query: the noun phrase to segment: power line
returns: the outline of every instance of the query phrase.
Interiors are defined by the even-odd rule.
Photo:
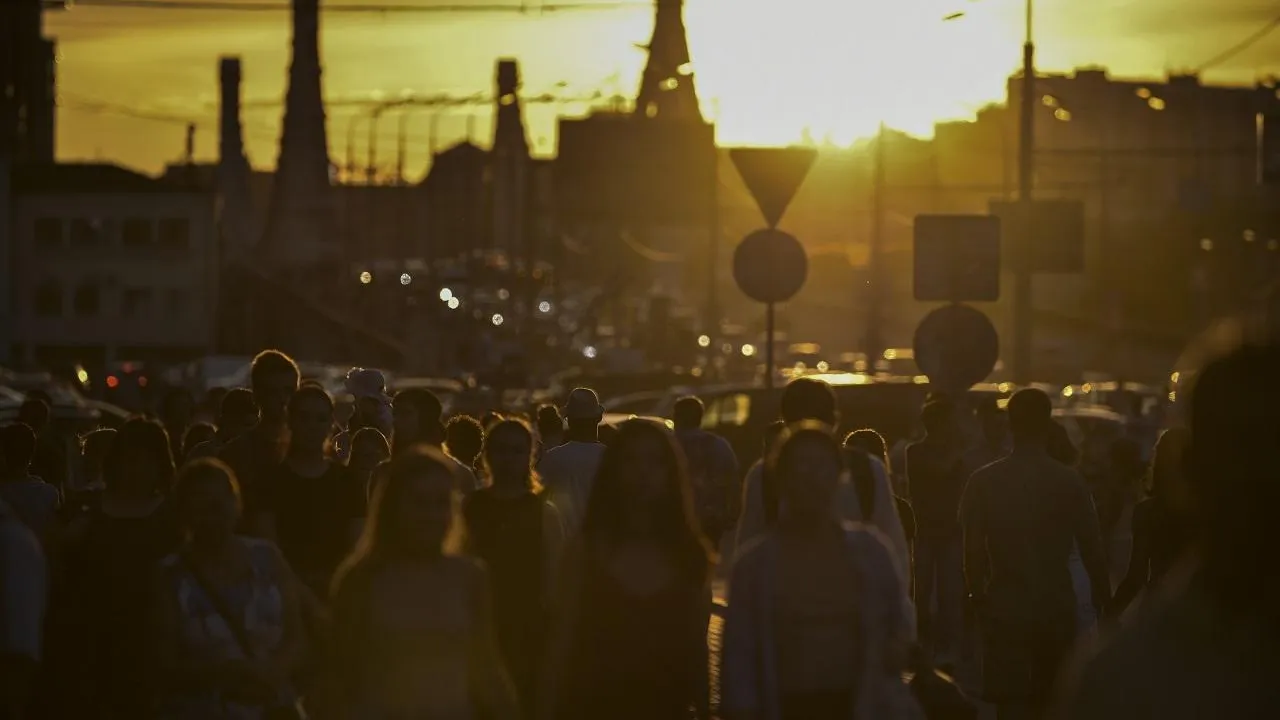
[[[129,106],[60,93],[58,105],[65,104],[85,111],[110,114],[137,119],[171,124],[198,125],[207,124],[193,118],[135,109]]]
[[[1277,16],[1246,38],[1214,56],[1195,69],[1197,74],[1217,66],[1237,56],[1250,48],[1280,27],[1280,16]]]
[[[595,11],[646,8],[653,7],[649,2],[623,0],[615,2],[576,2],[541,4],[520,3],[446,4],[422,4],[394,3],[375,5],[337,4],[324,4],[321,9],[326,13],[359,14],[406,14],[491,13],[539,14],[569,11]],[[90,7],[98,9],[189,10],[243,12],[289,12],[293,8],[287,3],[268,4],[235,0],[73,0],[67,7]]]

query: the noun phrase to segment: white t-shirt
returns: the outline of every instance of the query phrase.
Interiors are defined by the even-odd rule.
[[[47,604],[48,576],[46,561],[38,539],[8,507],[0,503],[0,652],[28,657],[38,662],[42,656],[43,629]]]
[[[589,443],[571,441],[546,452],[537,468],[542,482],[548,493],[550,502],[559,510],[565,531],[566,539],[574,537],[581,527],[593,483],[606,447],[599,442]]]

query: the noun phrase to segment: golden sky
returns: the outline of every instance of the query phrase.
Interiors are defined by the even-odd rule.
[[[1006,76],[1020,63],[1023,0],[687,0],[686,25],[704,112],[718,121],[721,144],[787,144],[807,136],[843,144],[872,132],[880,120],[913,133],[927,134],[935,120],[969,117],[978,106],[1003,97]],[[61,108],[58,141],[62,159],[99,158],[154,171],[181,156],[185,131],[181,122],[161,122],[85,108],[85,101],[104,101],[140,112],[198,121],[197,156],[210,160],[216,152],[217,57],[227,53],[244,57],[246,100],[271,99],[282,95],[288,58],[289,20],[286,13],[80,7],[47,17],[47,33],[59,39]],[[326,96],[349,97],[402,92],[472,94],[490,90],[495,59],[506,55],[520,58],[527,92],[634,94],[645,55],[634,46],[647,40],[652,27],[652,10],[637,7],[522,15],[514,13],[327,14],[321,23]],[[1121,76],[1152,76],[1192,68],[1258,29],[1278,12],[1262,0],[1038,0],[1035,17],[1040,69],[1058,72],[1085,65],[1104,65]],[[1249,82],[1257,75],[1280,68],[1280,31],[1205,76],[1208,81]],[[244,121],[253,165],[273,166],[280,109],[248,110]],[[438,116],[437,143],[442,147],[468,136],[486,145],[491,131],[487,107],[471,113],[455,110]],[[419,177],[429,158],[431,113],[419,108],[406,115],[408,175]],[[530,107],[530,136],[537,153],[554,151],[556,114],[584,112],[584,105]],[[352,111],[335,109],[329,113],[329,143],[335,162],[345,162]],[[387,115],[378,126],[380,162],[390,164],[394,156],[399,116]],[[521,0],[340,0],[345,4],[491,4]],[[363,163],[366,127],[360,121],[354,150]],[[951,22],[941,18],[958,10],[967,15]]]

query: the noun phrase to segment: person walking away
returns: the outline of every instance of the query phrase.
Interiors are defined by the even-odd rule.
[[[502,665],[494,635],[490,581],[483,565],[460,554],[462,536],[461,519],[455,516],[460,502],[456,464],[435,448],[425,445],[401,450],[386,466],[386,478],[378,485],[360,544],[336,574],[333,594],[333,645],[330,690],[325,715],[336,717],[405,718],[421,717],[464,720],[474,717],[508,720],[519,717],[519,705]]]
[[[1078,544],[1073,542],[1068,564],[1072,578],[1076,600],[1076,617],[1077,635],[1083,640],[1088,641],[1092,636],[1099,618],[1094,601],[1091,581]],[[1050,458],[1078,472],[1082,455],[1074,443],[1069,432],[1064,425],[1055,420],[1051,422],[1049,436],[1046,449]],[[1091,504],[1094,496],[1090,491]],[[1089,481],[1085,480],[1087,490]],[[1106,546],[1104,538],[1104,555]]]
[[[13,514],[22,519],[46,549],[55,539],[61,505],[61,497],[56,487],[30,474],[30,464],[34,456],[37,440],[35,432],[29,427],[20,423],[11,423],[0,428],[0,500],[7,504]]]
[[[167,501],[175,470],[168,439],[160,423],[136,417],[122,424],[103,463],[104,488],[90,506],[68,525],[61,555],[63,570],[61,581],[54,585],[50,611],[49,659],[57,686],[46,693],[57,717],[131,718],[148,716],[150,697],[139,688],[148,687],[151,667],[145,639],[150,622],[152,580],[160,560],[175,549],[182,538],[172,504]]]
[[[831,511],[846,468],[844,452],[827,425],[811,421],[791,426],[769,460],[771,476],[777,480],[780,504],[778,521],[741,554],[732,571],[721,661],[721,715],[728,720],[848,720],[852,718],[907,718],[915,712],[900,674],[906,667],[911,624],[903,586],[891,548],[880,533],[866,526],[846,526]]]
[[[184,388],[175,387],[167,389],[162,397],[159,412],[159,418],[170,439],[172,453],[175,459],[185,458],[183,443],[187,430],[193,422],[196,412],[196,403],[190,392]]]
[[[43,397],[35,397],[33,391],[18,409],[17,422],[27,425],[36,434],[37,444],[30,466],[30,473],[40,478],[57,489],[60,495],[67,491],[68,475],[68,450],[63,439],[58,437],[51,426],[52,415],[51,404],[44,393],[38,393]]]
[[[71,523],[97,506],[105,486],[103,478],[105,460],[114,444],[117,431],[111,428],[100,428],[83,435],[80,442],[80,481],[77,489],[64,499],[62,516],[65,525]]]
[[[155,682],[161,718],[219,717],[233,720],[266,718],[298,703],[290,678],[301,660],[303,630],[296,580],[278,549],[268,541],[235,535],[240,505],[236,479],[228,466],[208,457],[188,464],[178,476],[173,499],[186,538],[184,544],[160,563],[159,578],[153,583]]]
[[[709,719],[708,664],[706,629],[712,555],[692,513],[691,492],[676,442],[664,426],[636,418],[620,424],[617,437],[604,454],[587,505],[581,532],[567,549],[553,613],[547,672],[538,699],[538,718],[562,720],[681,718]]]
[[[484,562],[491,573],[495,629],[503,660],[522,703],[525,717],[532,714],[537,675],[543,658],[549,600],[563,545],[563,531],[557,509],[549,503],[533,471],[534,436],[522,419],[502,420],[487,432],[482,455],[490,484],[467,497],[463,504],[470,553]]]
[[[742,491],[740,486],[738,461],[729,443],[723,438],[702,428],[704,405],[698,397],[687,396],[676,400],[673,413],[675,436],[684,454],[693,494],[695,511],[703,534],[717,551],[722,547],[722,540],[730,528],[735,528],[739,517]]]
[[[378,467],[389,460],[391,456],[390,444],[385,436],[375,428],[363,428],[355,433],[352,440],[352,449],[347,466],[355,483],[363,489],[367,504],[371,500],[374,489],[374,473]]]
[[[288,447],[288,403],[300,385],[300,371],[291,357],[277,350],[264,350],[253,359],[250,373],[253,397],[260,413],[259,421],[251,428],[228,442],[217,452],[217,457],[231,468],[239,485],[242,506],[242,522],[247,522],[258,515],[260,505],[258,484],[261,478],[269,474],[284,460]]]
[[[284,557],[303,584],[320,599],[325,598],[338,565],[351,551],[361,532],[366,503],[366,490],[347,468],[328,456],[327,449],[333,425],[333,402],[328,393],[316,385],[304,385],[291,399],[288,408],[290,443],[286,458],[260,481],[260,506],[251,526],[255,535],[276,543]]]
[[[445,448],[448,454],[456,459],[462,464],[476,471],[479,466],[485,437],[485,430],[475,418],[465,415],[453,417],[446,425],[446,439]],[[482,486],[486,483],[482,473],[477,472],[478,485]]]
[[[1136,440],[1128,437],[1122,437],[1113,441],[1109,449],[1109,461],[1104,472],[1099,475],[1092,489],[1109,562],[1111,586],[1116,587],[1126,573],[1132,545],[1132,515],[1139,498],[1140,490],[1146,470],[1142,458],[1142,448]]]
[[[203,457],[216,457],[223,447],[251,429],[260,421],[260,415],[252,391],[246,388],[233,388],[222,394],[215,425],[217,431],[213,441],[196,445],[185,457],[186,461]]]
[[[424,388],[410,388],[397,393],[393,405],[394,430],[391,439],[393,456],[422,444],[435,448],[454,463],[462,493],[469,493],[479,487],[474,470],[448,454],[444,447],[446,437],[442,403],[434,393]]]
[[[387,394],[385,376],[380,371],[362,368],[351,368],[345,379],[346,391],[352,395],[354,402],[352,413],[345,430],[335,436],[333,449],[335,457],[341,462],[346,462],[351,449],[351,439],[358,430],[367,427],[374,427],[386,435],[392,434],[394,424],[391,397]]]
[[[966,578],[983,631],[984,698],[996,705],[1000,720],[1041,717],[1058,671],[1076,636],[1076,599],[1068,563],[1073,543],[1077,544],[1092,583],[1095,607],[1100,609],[1107,603],[1107,573],[1098,521],[1087,489],[1078,472],[1048,456],[1052,403],[1044,392],[1027,388],[1013,395],[1007,407],[1014,452],[977,472],[968,482],[962,502]]]
[[[761,532],[761,528],[766,526],[764,503],[762,496],[763,490],[763,471],[764,461],[771,456],[774,448],[783,435],[787,424],[781,420],[775,420],[765,428],[762,440],[762,460],[756,461],[747,472],[743,482],[740,506],[741,510],[737,527],[734,531],[734,540],[730,559],[735,559],[740,551]]]
[[[861,522],[877,527],[888,537],[900,530],[907,550],[906,563],[901,570],[909,594],[914,576],[914,545],[917,532],[915,516],[909,501],[893,493],[891,473],[887,465],[882,464],[887,457],[887,445],[876,430],[863,429],[847,434],[843,443],[850,479],[854,492],[852,496],[857,502],[857,514]],[[852,515],[852,509],[844,511],[846,515]]]
[[[1280,437],[1280,346],[1244,346],[1198,371],[1187,396],[1189,437],[1184,456],[1189,506],[1196,509],[1189,551],[1165,573],[1158,588],[1150,588],[1141,612],[1125,620],[1109,640],[1082,655],[1066,677],[1052,717],[1070,720],[1096,720],[1234,718],[1275,718],[1280,707],[1275,679],[1280,669],[1275,649],[1280,642],[1280,536],[1276,534],[1275,513],[1280,503],[1280,468],[1274,461]],[[1180,500],[1175,496],[1164,500],[1175,507]]]
[[[537,460],[540,461],[547,451],[564,443],[565,424],[558,408],[550,403],[539,407],[536,416],[536,427],[539,441],[538,443]]]
[[[43,656],[44,644],[43,634],[48,598],[48,567],[39,540],[26,524],[4,501],[0,499],[0,717],[21,720],[29,717]]]
[[[217,429],[215,425],[205,422],[192,422],[187,428],[181,439],[180,446],[175,456],[175,460],[180,458],[185,459],[194,452],[197,447],[214,442],[217,438]]]
[[[537,468],[550,500],[560,513],[567,539],[571,540],[581,528],[591,492],[606,449],[599,439],[599,428],[605,411],[595,391],[588,388],[577,388],[571,392],[562,412],[567,421],[566,442],[547,451]]]
[[[1173,428],[1162,433],[1156,445],[1150,475],[1150,496],[1138,503],[1133,512],[1132,526],[1133,540],[1126,573],[1107,609],[1109,618],[1119,618],[1144,591],[1159,584],[1191,545],[1191,511],[1185,475],[1183,469],[1186,448],[1190,442],[1190,432],[1184,428]]]
[[[955,666],[962,634],[965,601],[961,531],[958,519],[960,501],[967,479],[963,458],[965,446],[959,427],[954,403],[946,396],[936,395],[923,406],[921,420],[926,434],[922,440],[909,446],[906,451],[906,474],[910,499],[916,517],[918,533],[915,548],[915,605],[921,642],[932,655],[940,668],[947,670]],[[936,601],[937,619],[932,611]]]

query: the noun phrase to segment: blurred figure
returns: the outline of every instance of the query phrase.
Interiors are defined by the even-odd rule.
[[[228,444],[254,427],[260,419],[259,412],[252,392],[245,388],[233,388],[223,393],[215,424],[216,432],[213,440],[194,446],[186,455],[185,459],[190,460],[205,457],[215,457]]]
[[[205,422],[195,422],[188,426],[181,440],[181,446],[175,458],[185,458],[192,454],[196,447],[215,441],[217,437],[217,428],[212,424]]]
[[[185,466],[177,481],[173,498],[185,536],[185,544],[161,563],[159,581],[153,584],[153,637],[159,699],[165,715],[177,717],[253,718],[277,711],[296,702],[290,679],[301,658],[303,631],[297,588],[292,573],[280,553],[270,542],[235,535],[240,507],[237,483],[228,466],[208,457]]]
[[[61,496],[55,487],[30,473],[30,464],[34,455],[37,442],[35,432],[29,427],[20,423],[13,423],[0,427],[0,501],[6,504],[14,515],[23,521],[45,547],[53,539],[61,506]]]
[[[900,675],[906,664],[911,622],[894,554],[881,535],[869,529],[846,529],[831,511],[845,470],[843,451],[827,425],[810,421],[792,426],[770,458],[769,472],[777,481],[780,503],[778,520],[734,565],[730,587],[731,598],[725,623],[721,674],[721,712],[725,718],[778,718],[782,720],[845,720],[851,717],[894,717],[907,692]]]
[[[457,513],[460,501],[456,464],[436,449],[424,446],[401,450],[387,466],[386,478],[379,483],[361,541],[336,575],[334,586],[332,676],[327,712],[334,717],[414,717],[514,719],[520,716],[518,702],[505,674],[494,637],[493,602],[488,575],[482,564],[458,554],[463,533]]]
[[[1119,617],[1146,588],[1158,585],[1191,544],[1191,522],[1186,479],[1183,471],[1186,447],[1190,444],[1190,433],[1184,428],[1173,428],[1163,433],[1156,445],[1150,475],[1150,495],[1134,508],[1132,524],[1133,542],[1127,570],[1108,609],[1109,617]]]
[[[538,407],[536,418],[536,427],[539,439],[538,452],[538,461],[549,450],[560,445],[564,442],[564,434],[565,428],[564,421],[557,407],[551,403]]]
[[[350,449],[351,437],[359,430],[366,427],[376,428],[385,435],[389,435],[393,432],[394,423],[391,397],[387,394],[385,376],[380,371],[362,368],[351,368],[345,379],[346,390],[354,399],[353,411],[344,432],[340,432],[334,439],[334,454],[342,462],[346,462]]]
[[[581,532],[567,551],[555,609],[546,680],[538,701],[539,717],[569,720],[609,717],[618,720],[649,720],[653,718],[709,718],[706,618],[711,597],[709,583],[711,554],[692,513],[690,491],[677,446],[666,428],[646,420],[630,420],[620,424],[618,436],[602,457],[596,482],[589,495]]]
[[[547,451],[536,468],[548,492],[548,497],[559,512],[568,538],[574,538],[582,525],[594,482],[607,447],[600,442],[600,430],[604,409],[595,391],[588,388],[577,388],[571,392],[563,409],[567,425],[564,443]]]
[[[37,687],[37,679],[44,655],[44,629],[48,597],[49,574],[45,556],[38,539],[6,503],[0,500],[0,717],[18,720],[28,717]]]
[[[876,430],[864,429],[847,434],[843,444],[861,522],[877,527],[890,539],[897,532],[901,532],[907,549],[906,564],[900,568],[904,582],[910,591],[914,576],[913,561],[914,545],[917,532],[914,512],[908,500],[893,493],[891,475],[886,464],[888,448],[883,438]]]
[[[289,446],[287,406],[300,385],[300,373],[297,365],[291,357],[277,350],[264,350],[254,358],[251,368],[252,395],[260,414],[256,424],[221,447],[217,457],[230,467],[239,485],[242,507],[241,519],[245,522],[257,515],[259,495],[257,486],[260,479],[273,471],[284,459]]]
[[[228,391],[227,387],[215,386],[207,389],[192,421],[202,421],[217,425],[222,402]]]
[[[1183,463],[1189,491],[1187,507],[1195,508],[1193,540],[1183,560],[1167,570],[1158,588],[1151,588],[1142,609],[1105,644],[1097,648],[1068,679],[1058,717],[1095,720],[1233,718],[1272,718],[1280,707],[1275,681],[1280,662],[1274,650],[1280,640],[1280,544],[1275,525],[1275,511],[1280,505],[1280,470],[1274,452],[1280,441],[1280,346],[1245,347],[1210,364],[1198,373],[1189,392],[1189,431]],[[1164,502],[1179,507],[1176,485],[1161,489],[1174,492]]]
[[[352,449],[347,466],[351,473],[353,482],[365,490],[366,501],[371,499],[374,491],[373,482],[375,469],[391,458],[390,444],[385,436],[375,428],[363,428],[355,433],[352,440]]]
[[[448,454],[456,459],[462,464],[475,470],[479,463],[485,437],[485,430],[476,419],[466,415],[461,415],[451,419],[446,426],[446,439],[445,448]]]
[[[1041,391],[1027,388],[1014,394],[1007,407],[1014,452],[977,472],[968,482],[962,504],[966,577],[983,632],[984,699],[996,704],[1000,720],[1041,717],[1060,666],[1076,637],[1076,597],[1068,562],[1073,543],[1078,545],[1094,589],[1094,607],[1101,610],[1108,598],[1107,574],[1098,521],[1087,489],[1079,473],[1049,456],[1049,444],[1053,426],[1051,400]]]
[[[456,465],[461,489],[465,494],[479,488],[474,470],[447,453],[444,448],[446,437],[442,403],[434,393],[424,388],[411,388],[398,392],[393,405],[394,433],[391,438],[393,456],[422,444],[439,450]]]
[[[975,411],[978,422],[979,436],[976,443],[968,449],[964,459],[965,473],[969,476],[989,464],[1006,456],[1012,450],[1009,436],[1007,415],[994,400],[980,402]]]
[[[1142,458],[1142,447],[1136,440],[1122,436],[1111,443],[1107,465],[1102,473],[1095,478],[1092,490],[1108,557],[1112,587],[1118,584],[1126,573],[1132,545],[1132,516],[1136,505],[1141,498],[1141,487],[1147,471]]]
[[[103,476],[105,461],[114,443],[117,431],[111,428],[99,428],[84,435],[81,439],[81,472],[82,480],[80,490],[85,491],[99,491],[104,487]]]
[[[68,478],[68,454],[62,440],[54,435],[51,426],[52,413],[51,405],[45,393],[28,393],[28,397],[21,405],[18,412],[17,421],[29,427],[36,434],[36,446],[30,465],[30,473],[40,478],[55,488],[61,494],[66,491]]]
[[[703,533],[714,548],[719,549],[725,532],[736,527],[741,510],[741,485],[737,458],[729,443],[723,438],[702,428],[704,409],[702,401],[693,395],[676,400],[673,413],[676,438],[684,454],[693,494],[696,515]]]
[[[184,388],[169,388],[162,396],[159,411],[159,418],[170,439],[172,453],[175,459],[184,458],[183,443],[186,431],[193,421],[196,411],[195,401],[190,392]]]
[[[1092,582],[1082,556],[1078,543],[1073,543],[1068,563],[1072,578],[1076,600],[1076,616],[1077,634],[1087,640],[1095,628],[1099,617],[1092,589]],[[1078,472],[1082,454],[1075,445],[1066,427],[1057,421],[1051,421],[1046,451],[1050,458]],[[1106,547],[1104,538],[1104,555]]]
[[[563,547],[563,531],[558,514],[547,498],[533,471],[534,436],[523,420],[507,419],[491,427],[484,442],[483,461],[490,484],[466,498],[464,508],[470,553],[485,562],[492,576],[496,633],[505,664],[528,716],[533,710],[532,701],[543,654],[548,607],[554,575]]]

